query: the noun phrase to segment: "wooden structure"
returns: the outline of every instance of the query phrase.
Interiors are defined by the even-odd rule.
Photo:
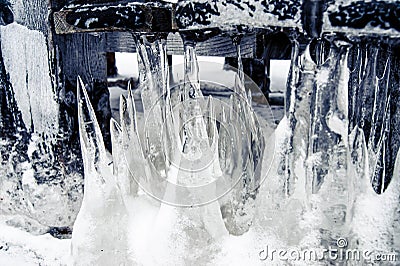
[[[28,161],[34,166],[36,182],[61,187],[72,202],[78,201],[71,191],[83,183],[74,173],[82,174],[82,167],[78,131],[76,100],[76,81],[78,74],[88,86],[88,91],[104,136],[106,147],[110,149],[109,123],[111,115],[107,82],[107,52],[135,52],[133,33],[168,33],[168,54],[183,54],[183,46],[179,33],[190,30],[197,31],[199,36],[206,36],[205,32],[214,31],[208,38],[203,38],[196,46],[199,55],[218,56],[226,57],[232,64],[237,55],[229,33],[233,32],[242,34],[241,49],[248,73],[266,92],[268,88],[268,68],[270,59],[290,59],[291,43],[289,39],[293,37],[303,46],[313,38],[317,38],[326,33],[334,32],[348,37],[362,35],[379,38],[400,40],[400,1],[373,0],[366,3],[360,0],[343,1],[335,0],[271,0],[267,1],[229,0],[207,1],[187,0],[172,4],[164,1],[96,0],[24,0],[0,0],[0,24],[9,24],[15,19],[16,24],[12,25],[19,33],[6,29],[1,30],[2,52],[0,59],[0,122],[2,126],[2,138],[12,143],[5,148],[7,157],[9,147],[16,147],[14,165]],[[61,203],[60,215],[54,214],[51,221],[43,217],[36,219],[43,224],[54,226],[71,225],[75,217],[62,207],[69,204]],[[56,111],[54,122],[38,126],[32,116],[45,117],[49,112],[48,107]],[[24,58],[22,65],[23,71],[10,64],[10,56],[20,48],[15,54]],[[43,71],[49,72],[46,78],[47,83],[33,89],[34,83],[41,81]],[[38,147],[33,156],[28,154],[29,140]],[[22,184],[22,172],[7,173],[16,176],[17,184]],[[77,180],[75,184],[66,185],[67,176]],[[392,48],[398,56],[397,43],[392,41]],[[15,38],[15,45],[11,42],[5,45],[6,38]],[[398,58],[391,63],[398,68]],[[393,84],[398,84],[399,79],[397,75]],[[24,100],[20,105],[15,99]],[[37,65],[44,68],[37,71]],[[392,101],[399,101],[397,95]],[[393,131],[400,127],[396,124]],[[24,45],[17,46],[23,40]],[[41,57],[35,54],[47,55]],[[10,112],[16,115],[9,116]]]

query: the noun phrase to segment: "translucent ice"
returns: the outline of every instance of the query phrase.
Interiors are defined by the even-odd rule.
[[[127,240],[127,231],[126,233],[128,218],[127,213],[120,187],[127,185],[123,184],[119,185],[112,172],[112,163],[105,149],[100,129],[93,109],[90,103],[86,90],[82,81],[78,77],[78,105],[80,136],[85,175],[85,180],[84,195],[82,205],[75,222],[72,237],[72,254],[75,265],[82,265],[95,264],[99,265],[122,264],[129,262]],[[115,136],[118,129],[114,131],[114,137],[119,138],[119,136]]]

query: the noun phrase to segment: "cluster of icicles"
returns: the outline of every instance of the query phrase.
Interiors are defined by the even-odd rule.
[[[266,246],[307,248],[335,242],[338,237],[349,238],[349,246],[391,251],[395,245],[394,224],[398,202],[398,181],[395,161],[398,143],[390,126],[393,119],[390,115],[391,94],[389,89],[390,61],[388,57],[382,79],[376,77],[378,47],[351,47],[349,42],[334,40],[330,42],[319,40],[308,45],[304,51],[300,51],[298,42],[293,41],[292,61],[286,98],[286,115],[272,136],[264,136],[251,106],[251,93],[245,91],[238,43],[239,69],[233,94],[225,105],[216,106],[213,98],[202,96],[194,42],[185,42],[184,83],[174,92],[169,86],[165,39],[150,41],[142,35],[137,43],[139,62],[141,95],[145,119],[145,130],[141,134],[137,121],[134,97],[130,88],[127,98],[120,98],[120,124],[111,120],[112,157],[106,152],[96,118],[83,83],[78,79],[79,121],[85,176],[84,200],[73,229],[72,254],[76,265],[150,265],[161,262],[167,265],[220,262],[218,258],[236,258],[246,262],[260,262],[258,255],[261,248]],[[223,250],[236,241],[251,238],[251,244],[238,250]],[[354,54],[353,70],[349,69],[349,53]],[[195,190],[198,184],[214,184],[203,190]],[[212,162],[200,168],[204,155]],[[145,208],[157,210],[155,215],[146,214]],[[273,162],[268,172],[265,162]],[[231,188],[224,194],[220,187]],[[387,160],[389,150],[392,154],[391,160]],[[324,50],[329,43],[329,54]]]
[[[245,90],[243,70],[237,73],[232,95],[224,101],[215,99],[211,96],[203,96],[199,76],[199,69],[194,43],[190,42],[185,45],[184,81],[174,90],[170,89],[169,74],[169,67],[167,63],[165,40],[148,41],[143,35],[137,43],[140,78],[141,99],[144,113],[144,122],[139,127],[133,92],[129,85],[127,98],[120,96],[120,124],[112,118],[111,122],[112,158],[108,155],[105,149],[100,129],[83,82],[78,77],[78,112],[81,143],[85,174],[85,186],[82,206],[74,226],[73,245],[73,252],[76,264],[97,263],[104,265],[115,264],[115,256],[121,256],[121,263],[128,257],[113,253],[117,250],[126,250],[126,240],[123,232],[132,202],[144,193],[163,208],[191,208],[190,222],[201,222],[206,228],[207,234],[215,236],[229,232],[235,236],[246,232],[251,224],[254,201],[261,179],[261,161],[265,147],[263,134],[256,116],[251,106],[251,92]],[[89,232],[102,227],[107,236],[95,236]],[[112,256],[104,249],[92,258],[103,244],[108,247],[112,245]],[[115,232],[109,231],[110,224],[114,225]],[[97,239],[88,241],[92,236]],[[124,265],[130,264],[127,260]]]

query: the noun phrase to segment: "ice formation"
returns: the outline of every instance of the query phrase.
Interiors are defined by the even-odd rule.
[[[390,55],[386,59],[379,78],[377,72],[380,63],[376,59],[376,47],[361,48],[346,40],[334,37],[317,40],[301,50],[297,42],[293,42],[292,64],[288,82],[287,113],[273,134],[266,139],[262,138],[262,127],[251,105],[251,91],[246,90],[240,68],[230,97],[217,103],[212,96],[203,96],[195,50],[195,42],[185,41],[185,73],[181,84],[170,88],[168,69],[165,64],[165,41],[161,39],[151,40],[145,36],[138,41],[141,69],[141,84],[144,118],[139,120],[132,91],[120,100],[120,124],[113,120],[111,129],[113,145],[112,160],[106,153],[93,111],[85,92],[80,102],[80,126],[87,182],[84,200],[73,235],[72,243],[76,264],[83,262],[82,255],[90,261],[102,261],[101,253],[91,254],[100,249],[108,258],[124,253],[131,262],[148,264],[166,262],[172,264],[211,263],[223,263],[227,261],[264,262],[256,257],[265,245],[276,248],[296,249],[338,247],[337,239],[345,238],[347,248],[389,253],[398,252],[398,237],[396,230],[398,223],[398,154],[390,149],[389,159],[387,145],[391,114],[388,106],[392,97],[387,85],[390,74]],[[357,99],[368,100],[373,108],[371,112],[359,105]],[[350,62],[351,55],[364,62],[353,66]],[[365,56],[366,51],[372,51],[375,56],[368,62]],[[219,195],[227,183],[231,186],[228,193]],[[107,230],[110,235],[94,234],[96,230]],[[372,101],[364,95],[375,90]],[[207,183],[207,191],[195,189]],[[119,241],[106,241],[111,235]],[[247,245],[240,252],[237,245]],[[204,153],[210,161],[202,161]],[[148,206],[151,211],[143,211],[144,206]],[[157,257],[149,255],[153,251],[157,252]],[[236,259],[225,261],[228,255]],[[80,90],[84,92],[84,85],[80,84]],[[92,243],[89,249],[85,241]],[[213,183],[216,178],[223,181]]]
[[[121,97],[119,121],[111,119],[112,155],[105,150],[102,134],[84,84],[78,79],[79,128],[85,176],[84,198],[75,222],[71,240],[54,241],[47,236],[32,237],[10,229],[10,225],[25,229],[36,234],[51,232],[51,228],[72,223],[79,200],[79,176],[68,179],[45,179],[65,170],[56,164],[57,153],[48,147],[60,137],[58,109],[50,79],[45,35],[36,31],[14,24],[1,28],[3,65],[0,65],[1,80],[11,80],[0,85],[1,114],[2,136],[0,145],[2,156],[0,190],[2,194],[0,230],[0,262],[12,254],[16,256],[22,254],[38,263],[61,264],[70,262],[64,256],[70,243],[73,263],[77,265],[155,265],[200,264],[209,265],[282,263],[265,256],[266,248],[292,250],[339,248],[345,237],[345,248],[367,250],[375,254],[400,253],[399,186],[400,157],[398,56],[391,49],[391,40],[330,34],[307,42],[292,31],[292,59],[286,94],[286,115],[273,132],[262,116],[256,115],[251,91],[247,87],[242,71],[240,44],[235,38],[238,53],[239,69],[234,81],[228,96],[206,95],[208,85],[201,78],[196,53],[196,42],[184,32],[185,70],[182,81],[170,86],[170,70],[167,66],[165,36],[144,35],[136,37],[139,57],[141,103],[129,89],[127,97]],[[192,5],[183,6],[176,17],[183,26],[192,27],[185,22],[202,21],[206,17],[211,24],[226,28],[239,22],[253,26],[282,26],[301,27],[299,1],[289,1],[297,8],[291,9],[277,1],[242,1],[235,5],[234,1],[197,1]],[[329,32],[339,28],[351,33],[352,29],[340,27],[341,22],[348,26],[357,22],[334,16],[340,5],[332,5],[324,17],[324,31]],[[377,23],[386,28],[379,6],[391,1],[376,1]],[[350,11],[360,5],[356,1],[337,1]],[[324,266],[329,258],[306,262]],[[229,19],[219,12],[240,14]],[[303,265],[304,261],[294,259],[287,263]],[[26,49],[31,41],[38,45],[33,50]],[[242,6],[248,6],[250,11],[242,16]],[[374,263],[364,258],[353,263]],[[359,32],[369,34],[371,24]],[[390,35],[397,31],[380,29]],[[50,244],[61,251],[51,252]],[[192,13],[198,16],[185,21]],[[142,104],[143,113],[135,108]],[[214,82],[213,87],[225,87]],[[49,244],[41,247],[39,241]]]
[[[3,111],[1,125],[5,132],[1,136],[1,149],[2,159],[0,169],[1,176],[0,183],[0,192],[2,200],[0,204],[0,209],[3,214],[9,217],[6,223],[22,228],[36,234],[45,233],[56,227],[63,227],[72,226],[76,216],[76,209],[80,207],[82,190],[82,177],[77,170],[73,171],[67,166],[65,161],[70,150],[63,154],[63,148],[59,147],[63,137],[59,129],[59,107],[51,79],[46,39],[45,35],[41,31],[31,30],[17,23],[13,23],[0,29],[1,36],[2,86],[2,102],[1,107]],[[15,118],[7,119],[10,114]]]
[[[232,96],[222,101],[202,94],[194,42],[185,43],[184,81],[172,90],[169,86],[169,69],[167,65],[165,39],[149,41],[148,36],[138,38],[141,95],[144,113],[144,122],[139,127],[133,92],[129,90],[127,98],[120,96],[120,125],[112,119],[111,126],[113,149],[112,160],[107,156],[100,130],[83,83],[78,79],[80,130],[82,151],[85,169],[85,188],[82,206],[74,226],[72,241],[72,254],[77,264],[102,263],[117,257],[125,258],[129,252],[138,253],[130,250],[127,229],[135,214],[129,211],[138,199],[138,192],[143,191],[161,202],[158,214],[154,221],[155,236],[161,244],[153,247],[169,261],[184,262],[196,261],[198,257],[191,258],[187,256],[172,258],[167,255],[178,249],[184,254],[191,252],[192,247],[199,245],[203,246],[229,234],[239,235],[249,230],[253,218],[254,202],[261,179],[261,162],[265,145],[258,120],[251,106],[251,98],[244,86],[244,77],[240,70]],[[173,238],[179,238],[176,244],[169,243]],[[95,233],[100,231],[108,234]]]

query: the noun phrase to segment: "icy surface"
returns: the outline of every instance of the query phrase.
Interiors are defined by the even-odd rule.
[[[3,57],[6,69],[10,76],[10,80],[13,85],[16,99],[19,104],[25,125],[29,129],[33,128],[38,133],[45,133],[50,136],[57,133],[58,117],[58,106],[55,101],[57,100],[53,91],[50,76],[47,47],[45,36],[41,32],[27,29],[26,27],[14,23],[5,27],[1,27],[1,48],[3,52]]]
[[[285,1],[258,1],[254,0],[246,1],[210,1],[199,0],[195,1],[184,1],[178,3],[177,16],[177,21],[180,28],[195,28],[207,26],[217,27],[229,29],[234,25],[246,25],[252,27],[269,27],[273,26],[290,27],[301,27],[300,15],[301,11],[301,2],[297,0]]]
[[[82,178],[78,171],[72,172],[64,168],[68,156],[62,153],[60,148],[56,148],[63,136],[59,133],[59,106],[56,93],[53,88],[49,66],[49,57],[46,36],[40,32],[15,23],[0,28],[1,38],[2,59],[5,67],[2,80],[5,85],[9,76],[9,86],[5,87],[6,93],[15,98],[7,101],[14,100],[21,115],[17,131],[14,136],[2,136],[2,155],[0,185],[0,193],[2,200],[0,204],[1,213],[9,215],[7,222],[36,234],[45,233],[53,227],[63,227],[72,225],[80,205]],[[7,125],[12,127],[18,125]]]

